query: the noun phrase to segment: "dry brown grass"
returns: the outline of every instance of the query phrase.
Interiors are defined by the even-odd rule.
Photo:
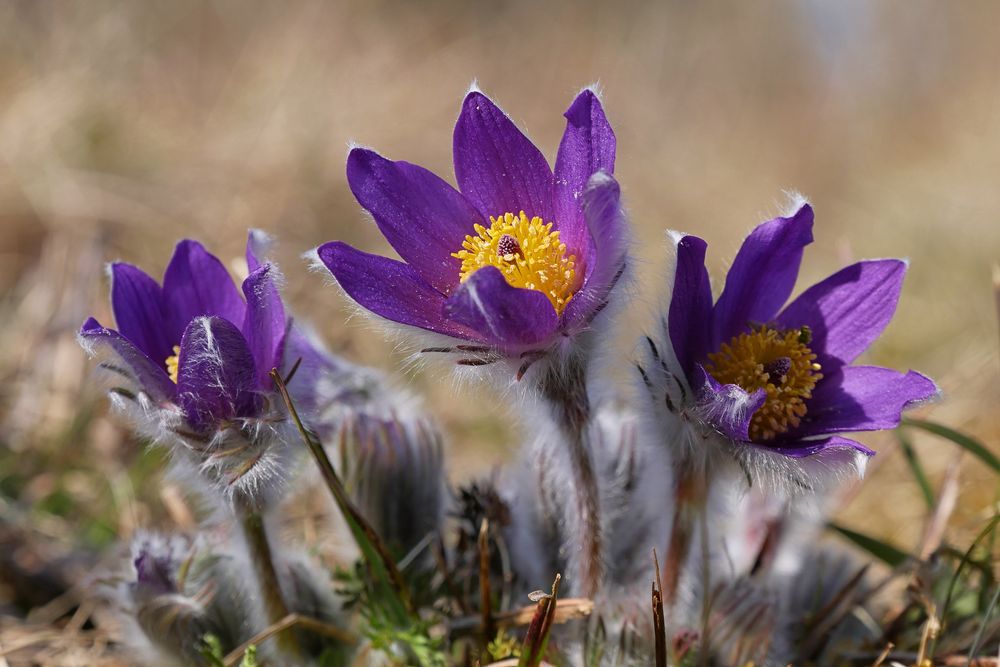
[[[156,500],[132,494],[126,471],[137,455],[117,423],[98,415],[79,432],[80,414],[101,404],[87,384],[88,367],[73,334],[88,313],[110,322],[101,263],[119,257],[159,271],[178,237],[194,236],[236,263],[247,226],[276,233],[290,301],[318,324],[335,350],[389,370],[385,345],[357,320],[345,324],[346,304],[299,260],[299,252],[338,237],[373,251],[388,249],[351,197],[343,178],[345,147],[353,140],[450,175],[450,134],[461,96],[475,77],[552,156],[562,128],[561,112],[579,87],[598,80],[619,138],[619,174],[635,226],[641,285],[621,340],[624,355],[657,303],[665,226],[698,233],[711,242],[710,264],[718,277],[750,225],[777,211],[787,187],[808,194],[818,212],[817,240],[803,269],[803,286],[857,257],[906,256],[913,262],[897,318],[869,356],[874,363],[921,369],[940,381],[946,400],[923,413],[980,437],[996,450],[1000,438],[998,334],[989,270],[1000,254],[1000,43],[995,38],[1000,6],[989,2],[790,3],[609,3],[461,2],[273,3],[225,2],[120,3],[13,2],[0,5],[0,287],[0,369],[4,430],[1,448],[57,466],[30,479],[25,500],[47,498],[64,462],[74,469],[73,503],[111,494],[116,512],[110,529],[122,535],[164,513]],[[916,544],[923,510],[915,487],[887,436],[865,439],[884,452],[842,521],[905,546]],[[452,401],[449,387],[417,374],[405,380],[429,399],[450,435],[454,475],[483,470],[512,451],[509,416],[480,409],[489,396]],[[997,486],[976,462],[966,460],[953,530],[969,534],[996,500]],[[916,439],[935,481],[957,451],[938,440]],[[57,527],[47,540],[73,537],[73,524]],[[0,629],[4,647],[16,640]]]

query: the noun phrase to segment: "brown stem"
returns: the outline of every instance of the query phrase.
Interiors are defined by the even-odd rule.
[[[483,631],[483,648],[487,647],[490,641],[494,638],[495,634],[492,612],[492,597],[490,583],[489,523],[484,517],[481,523],[478,539],[479,564],[480,602]]]
[[[579,571],[577,577],[580,592],[587,597],[595,596],[601,585],[604,573],[603,535],[601,527],[598,484],[593,462],[587,431],[591,415],[591,411],[586,385],[585,371],[582,361],[576,357],[570,357],[563,363],[556,362],[542,378],[540,387],[542,395],[548,400],[553,410],[555,420],[567,443],[574,481],[573,488],[580,529],[576,530],[580,555]]]

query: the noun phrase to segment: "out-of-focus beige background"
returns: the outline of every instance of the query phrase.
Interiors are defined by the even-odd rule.
[[[750,226],[780,210],[787,189],[805,193],[817,209],[816,243],[809,249],[798,290],[858,257],[904,256],[912,262],[897,318],[869,356],[870,362],[925,371],[939,381],[946,399],[922,414],[977,435],[996,449],[1000,434],[997,312],[990,268],[1000,257],[1000,9],[994,2],[588,2],[215,2],[123,3],[8,2],[0,5],[0,416],[0,490],[19,499],[7,512],[45,511],[36,529],[64,542],[82,537],[101,546],[160,515],[172,499],[143,481],[157,469],[117,420],[104,417],[105,401],[89,383],[90,368],[73,335],[89,314],[111,323],[103,262],[125,258],[159,276],[177,239],[195,236],[238,269],[246,228],[256,226],[277,235],[289,300],[299,314],[314,321],[336,351],[390,371],[401,358],[361,320],[343,321],[350,308],[321,275],[310,273],[298,254],[327,240],[343,239],[373,252],[389,249],[350,195],[343,175],[348,142],[371,145],[392,158],[420,163],[452,180],[451,133],[462,97],[473,79],[502,105],[551,159],[564,126],[562,112],[580,87],[598,81],[618,139],[618,173],[633,220],[641,271],[620,354],[651,318],[662,284],[665,227],[693,232],[709,240],[713,276],[719,280]],[[463,477],[510,457],[518,436],[484,391],[456,400],[449,385],[417,373],[402,382],[426,395],[448,431],[454,476]],[[925,509],[890,435],[862,438],[883,453],[844,519],[852,527],[913,546]],[[997,492],[995,480],[969,459],[963,469],[956,531],[977,527]],[[941,440],[916,438],[935,483],[958,450]]]

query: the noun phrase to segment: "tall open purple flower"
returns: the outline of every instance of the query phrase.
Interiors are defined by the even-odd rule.
[[[851,461],[858,464],[875,452],[841,433],[897,427],[902,410],[937,394],[936,384],[922,374],[851,363],[880,335],[895,311],[906,268],[904,261],[892,259],[862,261],[843,269],[811,287],[786,305],[796,280],[805,246],[812,242],[813,212],[809,204],[801,204],[793,214],[760,224],[746,239],[729,270],[723,291],[714,305],[705,261],[706,243],[695,236],[677,235],[672,295],[664,332],[674,356],[661,361],[665,407],[686,422],[702,426],[706,438],[713,433],[735,446],[734,452],[748,462],[755,453],[779,454],[791,468],[793,461],[818,456],[828,463]],[[656,381],[651,370],[645,376],[650,385]],[[651,345],[652,357],[660,355],[655,345]]]
[[[613,177],[616,139],[595,92],[584,89],[566,111],[567,123],[553,171],[540,151],[491,100],[476,90],[466,96],[454,133],[454,161],[458,190],[424,168],[405,162],[393,162],[368,149],[356,148],[348,156],[347,175],[349,187],[403,261],[365,253],[339,241],[320,246],[319,256],[347,294],[361,306],[385,319],[470,342],[508,355],[545,347],[561,337],[569,337],[587,328],[606,303],[625,263],[625,222],[619,205],[620,189]]]

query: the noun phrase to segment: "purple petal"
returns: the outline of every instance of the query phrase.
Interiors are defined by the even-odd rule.
[[[814,482],[821,481],[830,475],[853,469],[859,477],[863,477],[868,460],[877,453],[857,441],[839,436],[832,436],[827,438],[800,441],[779,446],[752,444],[758,449],[796,459],[797,467],[806,476],[800,481],[806,485],[813,486]]]
[[[810,440],[804,440],[782,445],[762,446],[766,449],[793,458],[802,458],[812,456],[833,449],[845,449],[851,452],[859,452],[869,457],[873,456],[877,453],[857,441],[839,436],[831,436],[826,438]]]
[[[605,172],[598,172],[591,176],[583,196],[583,209],[586,223],[589,229],[588,240],[592,235],[595,250],[589,259],[577,256],[578,265],[584,264],[586,273],[581,287],[573,296],[563,313],[562,321],[572,328],[587,326],[593,318],[605,305],[612,289],[620,278],[625,267],[629,236],[627,222],[620,204],[620,188],[614,177]]]
[[[172,400],[177,387],[171,381],[163,366],[151,360],[129,340],[116,331],[102,327],[94,318],[90,318],[82,325],[79,335],[82,345],[93,353],[100,351],[108,353],[119,363],[115,366],[121,371],[131,375],[130,379],[137,384],[156,402]]]
[[[221,317],[238,326],[244,321],[245,305],[239,291],[221,262],[196,241],[186,240],[178,243],[164,276],[163,291],[171,321],[171,337],[178,341],[191,319],[199,316],[208,315]]]
[[[365,253],[341,242],[330,242],[320,247],[317,254],[347,294],[361,306],[384,318],[404,324],[455,337],[480,341],[479,335],[445,319],[444,314],[445,297],[425,282],[413,268],[401,262],[376,255]]]
[[[905,261],[888,259],[859,262],[838,272],[809,288],[784,309],[777,319],[783,328],[810,327],[812,334],[811,349],[818,354],[821,365],[830,372],[853,361],[879,336],[893,316],[899,297],[906,268]]]
[[[248,267],[248,273],[252,273],[258,269],[266,259],[268,253],[272,242],[271,236],[261,230],[255,229],[251,229],[248,234],[248,238],[246,248],[246,259]]]
[[[178,369],[178,402],[192,426],[200,430],[207,430],[220,422],[235,418],[252,416],[259,407],[254,359],[245,339],[237,327],[222,317],[209,316],[196,318],[190,322],[182,337]]]
[[[846,366],[836,373],[821,380],[807,404],[808,411],[801,425],[788,435],[794,438],[848,431],[865,431],[896,428],[899,424],[902,411],[913,404],[928,400],[939,393],[935,383],[924,375],[911,371],[904,374],[890,369],[872,366]]]
[[[155,280],[140,269],[132,265],[124,263],[114,263],[111,267],[111,300],[117,328],[120,333],[151,359],[161,362],[173,354],[172,347],[180,340],[168,340],[168,333],[165,326],[167,319],[162,290]]]
[[[670,340],[677,360],[683,369],[686,377],[691,377],[696,362],[705,356],[711,330],[712,296],[709,276],[704,263],[707,246],[706,242],[695,236],[685,235],[676,240],[676,265],[667,322]]]
[[[174,577],[175,569],[175,564],[169,556],[155,553],[151,548],[144,548],[135,558],[133,562],[136,573],[136,584],[145,591],[155,595],[177,592],[177,585]]]
[[[243,283],[242,287],[247,303],[246,315],[242,330],[253,356],[257,372],[257,387],[268,388],[273,385],[268,373],[273,368],[280,368],[282,345],[286,331],[286,319],[282,299],[275,283],[276,271],[272,264],[264,264],[251,273]]]
[[[721,385],[707,372],[701,364],[695,364],[693,388],[697,393],[697,411],[699,416],[722,434],[734,441],[745,442],[749,441],[749,427],[753,414],[762,406],[766,399],[766,390],[760,389],[751,394],[736,384]]]
[[[450,254],[461,250],[466,235],[474,234],[474,225],[483,222],[483,218],[463,196],[442,179],[424,168],[404,162],[392,162],[367,149],[353,149],[348,157],[347,176],[350,188],[361,205],[371,212],[381,232],[403,260],[413,267],[425,281],[446,294],[458,285],[461,262]]]
[[[714,348],[745,330],[752,323],[765,323],[772,320],[793,290],[805,246],[812,242],[813,210],[806,203],[792,217],[780,217],[758,225],[745,240],[728,273],[724,289],[715,307],[713,320]]]
[[[585,251],[590,242],[582,214],[582,197],[590,177],[599,171],[614,173],[616,138],[598,97],[592,90],[586,89],[579,94],[564,114],[567,123],[557,156],[554,172],[555,186],[555,224],[561,234],[560,238],[574,253]]]
[[[518,129],[508,116],[481,92],[471,92],[465,99],[454,133],[454,164],[459,189],[485,218],[523,211],[530,217],[537,216],[548,222],[553,220],[553,176],[548,164],[541,152]]]
[[[542,291],[512,287],[496,267],[488,266],[478,270],[460,285],[457,291],[446,302],[445,311],[449,318],[478,332],[488,341],[504,347],[515,347],[534,344],[544,341],[552,336],[558,321],[555,309]]]

